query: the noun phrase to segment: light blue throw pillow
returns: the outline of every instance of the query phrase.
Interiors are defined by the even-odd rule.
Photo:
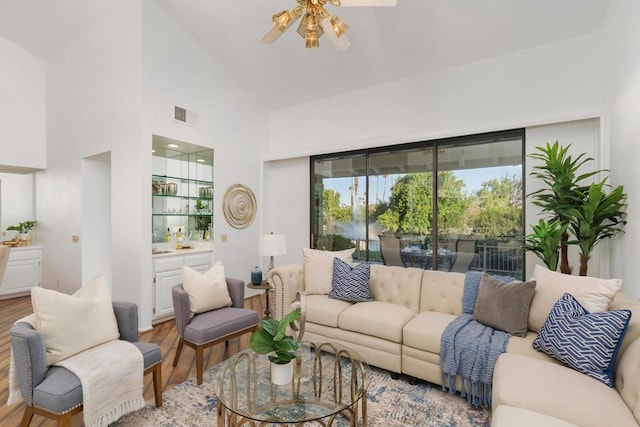
[[[611,388],[613,385],[613,369],[618,349],[626,332],[631,315],[631,310],[619,310],[591,313],[584,309],[572,295],[565,293],[554,305],[546,321],[532,345],[534,349],[546,353],[576,370],[603,382]]]
[[[334,258],[333,265],[333,272],[332,289],[329,294],[329,298],[350,302],[365,302],[374,300],[371,294],[369,282],[370,274],[370,264],[366,262],[361,263],[353,267],[339,258]]]

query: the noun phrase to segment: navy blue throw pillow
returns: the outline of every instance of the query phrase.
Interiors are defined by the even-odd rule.
[[[601,381],[609,387],[613,387],[613,369],[618,349],[626,332],[631,315],[631,310],[617,310],[593,313],[589,313],[572,295],[565,293],[554,305],[550,314],[532,345],[534,349],[546,353],[576,370]]]
[[[370,273],[370,264],[366,262],[361,263],[353,267],[339,258],[334,258],[333,265],[333,274],[332,289],[329,294],[329,298],[350,302],[365,302],[374,300],[371,294],[369,283]]]

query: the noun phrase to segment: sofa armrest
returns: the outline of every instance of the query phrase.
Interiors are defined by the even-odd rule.
[[[274,268],[267,273],[267,280],[269,285],[275,293],[275,300],[273,317],[278,320],[291,310],[290,306],[296,299],[297,292],[304,291],[303,266],[300,264],[292,264]]]
[[[130,342],[134,342],[138,341],[138,321],[137,306],[135,303],[125,302],[112,302],[114,312],[117,322],[120,335],[120,339]]]
[[[245,286],[245,282],[239,279],[226,278],[227,288],[232,301],[232,307],[240,308],[244,308],[244,300]]]
[[[45,379],[47,370],[46,361],[46,352],[43,335],[27,323],[21,322],[12,326],[10,330],[11,337],[10,338],[18,381],[21,393],[24,400],[30,407],[33,403],[33,389]]]

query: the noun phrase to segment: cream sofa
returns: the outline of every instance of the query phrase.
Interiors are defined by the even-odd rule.
[[[306,321],[304,339],[337,342],[355,350],[371,365],[386,369],[394,376],[403,374],[441,385],[440,350],[441,336],[447,325],[462,313],[465,274],[374,265],[371,269],[369,283],[374,301],[354,304],[329,298],[325,295],[305,295]],[[563,365],[556,360],[531,348],[537,333],[528,331],[525,337],[511,336],[505,353],[498,358],[493,377],[492,426],[639,426],[640,415],[640,339],[640,302],[619,291],[610,309],[628,308],[634,313],[617,357],[615,389]],[[274,316],[279,319],[290,310],[298,292],[305,292],[303,265],[289,265],[271,269],[267,278],[275,293]]]

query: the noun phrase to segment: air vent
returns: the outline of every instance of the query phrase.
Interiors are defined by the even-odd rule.
[[[175,110],[174,115],[175,120],[185,124],[196,128],[198,127],[199,117],[198,113],[194,112],[178,106],[175,106]]]

